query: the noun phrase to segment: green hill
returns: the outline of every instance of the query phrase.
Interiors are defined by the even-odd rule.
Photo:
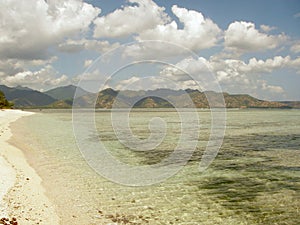
[[[71,108],[73,103],[72,100],[59,100],[51,104],[44,107],[42,108],[47,108],[60,109],[64,109]]]
[[[73,104],[73,98],[76,90],[77,92],[76,107],[91,108],[105,108],[109,109],[113,107],[120,108],[125,108],[133,106],[135,108],[171,108],[175,106],[182,108],[209,108],[222,107],[222,102],[218,102],[223,95],[227,109],[228,108],[296,108],[300,106],[299,102],[286,102],[266,101],[258,99],[246,94],[242,94],[234,95],[226,93],[217,93],[212,91],[202,92],[190,89],[182,90],[161,89],[151,90],[142,90],[138,91],[126,90],[122,91],[114,90],[110,88],[103,90],[98,93],[90,93],[74,86],[70,85],[53,89],[44,93],[27,88],[21,87],[10,88],[0,84],[0,89],[5,95],[8,101],[14,102],[14,108],[41,108],[71,108]],[[187,95],[189,96],[192,101],[187,101]],[[212,102],[214,103],[212,105],[208,104]]]
[[[287,105],[293,108],[300,109],[300,101],[281,101],[280,103],[286,104]]]
[[[5,95],[8,101],[9,101],[13,102],[15,107],[18,108],[34,107],[48,105],[55,102],[57,100],[45,94],[38,91],[27,88],[23,88],[19,86],[14,88],[9,87],[2,85],[0,85],[0,89]]]
[[[162,89],[147,91],[116,91],[111,89],[107,89],[100,92],[97,99],[96,104],[96,108],[111,108],[113,104],[117,105],[121,108],[126,107],[133,104],[135,108],[173,108],[172,104],[167,101],[168,99],[175,103],[177,107],[188,108],[194,107],[199,108],[222,107],[222,102],[217,102],[221,99],[219,95],[223,95],[225,102],[227,108],[290,108],[292,107],[284,103],[278,102],[260,100],[253,97],[249,95],[244,94],[238,95],[231,95],[227,93],[205,92],[201,92],[197,90],[190,90],[192,89],[175,91],[173,90]],[[193,102],[189,102],[186,101],[186,94],[188,94]],[[209,105],[209,101],[207,100],[207,96],[209,96],[210,102],[213,102],[213,105]],[[114,102],[118,96],[118,101],[122,101],[115,104]]]
[[[142,99],[135,104],[134,105],[135,108],[173,108],[172,104],[171,104],[167,101],[161,98],[157,97],[151,97],[151,96]]]
[[[88,92],[84,90],[79,87],[73,86],[74,85],[69,85],[67,86],[59,87],[49,90],[45,92],[44,93],[57,100],[68,100],[73,99],[73,98],[75,94],[77,88],[77,97],[80,97],[85,95],[89,93]]]

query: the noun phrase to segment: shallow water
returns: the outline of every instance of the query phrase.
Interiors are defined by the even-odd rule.
[[[188,164],[177,174],[164,182],[150,186],[140,187],[128,187],[107,180],[99,175],[87,165],[77,147],[72,128],[72,117],[70,111],[56,110],[42,112],[30,117],[23,118],[13,125],[14,138],[13,142],[24,150],[29,161],[42,178],[48,194],[57,206],[57,211],[62,220],[62,224],[108,224],[114,222],[122,224],[300,224],[300,110],[232,110],[227,112],[227,123],[226,134],[221,148],[218,155],[209,168],[203,174],[198,171],[199,161],[207,143],[211,119],[209,111],[198,111],[200,122],[200,136],[197,148]],[[134,134],[140,138],[146,138],[150,135],[148,121],[153,117],[162,117],[168,126],[166,135],[163,141],[154,151],[140,152],[132,151],[121,144],[118,140],[111,125],[111,115],[109,111],[101,111],[96,113],[96,124],[99,136],[91,136],[88,141],[93,142],[101,140],[114,156],[125,163],[133,165],[146,165],[156,163],[169,155],[180,137],[180,122],[177,113],[171,110],[160,110],[148,112],[133,111],[131,115],[130,125]]]

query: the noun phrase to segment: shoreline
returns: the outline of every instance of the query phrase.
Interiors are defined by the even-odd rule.
[[[19,224],[26,225],[38,224],[53,225],[59,224],[59,218],[55,211],[55,207],[46,195],[44,187],[42,185],[42,180],[33,168],[28,163],[24,154],[21,149],[17,148],[8,142],[12,138],[13,134],[10,128],[10,124],[25,116],[33,115],[35,113],[16,110],[0,110],[0,174],[1,178],[0,187],[0,217],[16,218]]]

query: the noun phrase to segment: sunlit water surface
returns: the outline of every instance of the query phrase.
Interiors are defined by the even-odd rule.
[[[300,224],[300,110],[228,110],[227,115],[227,123],[226,134],[220,151],[217,157],[208,169],[203,173],[198,172],[199,161],[206,146],[210,129],[210,111],[198,110],[200,122],[200,136],[197,148],[188,164],[177,174],[164,182],[146,187],[128,187],[107,180],[99,175],[87,165],[77,147],[72,128],[72,118],[71,111],[66,110],[51,110],[39,112],[32,116],[21,119],[13,125],[13,131],[16,135],[12,141],[25,151],[28,160],[41,176],[48,195],[57,207],[57,213],[62,219],[62,224],[203,224]],[[161,117],[167,124],[167,132],[163,142],[154,151],[140,152],[132,151],[124,146],[118,141],[111,124],[111,115],[109,111],[100,111],[96,113],[96,125],[100,136],[96,137],[91,136],[89,141],[94,142],[101,140],[114,157],[128,164],[137,165],[144,165],[157,163],[169,154],[176,146],[180,136],[180,120],[176,111],[168,110],[147,111],[136,111],[130,114],[130,123],[133,134],[141,138],[149,137],[148,121],[154,117]]]

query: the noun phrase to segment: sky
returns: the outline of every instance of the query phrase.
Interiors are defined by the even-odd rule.
[[[271,100],[300,100],[300,0],[225,0],[104,0],[1,0],[0,5],[0,83],[11,87],[19,85],[42,91],[61,86],[72,84],[81,86],[86,89],[93,91],[109,87],[117,89],[135,89],[139,90],[160,88],[212,90],[227,92],[233,94],[249,94],[260,99]]]

